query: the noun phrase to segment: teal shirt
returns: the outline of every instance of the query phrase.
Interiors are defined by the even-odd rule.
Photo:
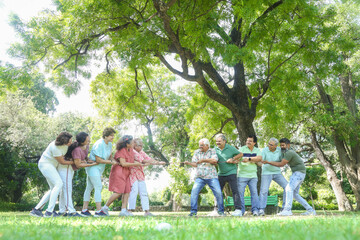
[[[262,159],[271,162],[281,162],[281,148],[279,147],[278,146],[274,152],[272,152],[270,151],[268,147],[267,147],[263,149],[261,153]],[[263,164],[262,167],[262,175],[281,174],[281,170],[280,167],[273,166],[269,164]]]
[[[105,139],[100,139],[95,142],[95,143],[92,148],[90,154],[89,159],[93,161],[96,161],[95,155],[105,160],[108,160],[112,152],[112,143],[109,141],[107,145],[104,140]],[[87,175],[92,176],[101,176],[103,172],[105,169],[105,164],[99,164],[97,165],[85,168],[86,170]]]
[[[239,150],[232,146],[227,144],[226,143],[224,149],[221,150],[221,149],[217,147],[215,148],[218,158],[218,175],[221,176],[226,176],[230,175],[238,173],[237,172],[237,164],[234,164],[226,163],[227,160],[235,156],[240,153]]]
[[[256,163],[251,163],[247,162],[247,163],[240,162],[239,164],[238,173],[238,177],[251,178],[257,178],[257,167]],[[261,151],[259,148],[255,147],[254,147],[252,151],[246,146],[244,146],[240,148],[239,151],[244,154],[243,158],[255,157],[256,156],[261,155]]]

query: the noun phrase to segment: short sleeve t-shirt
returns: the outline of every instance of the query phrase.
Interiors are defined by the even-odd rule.
[[[240,153],[240,151],[234,147],[230,145],[226,144],[224,148],[224,149],[221,150],[221,149],[217,147],[215,148],[218,158],[218,166],[219,171],[218,175],[221,176],[227,176],[238,173],[237,172],[237,164],[226,163],[227,160],[235,156]]]
[[[68,149],[68,146],[66,145],[57,146],[55,145],[55,141],[51,142],[43,153],[39,161],[39,162],[44,163],[50,163],[56,166],[58,165],[58,161],[54,158],[57,157],[64,156],[66,153]]]
[[[274,152],[270,151],[268,147],[267,147],[263,149],[261,153],[262,159],[271,162],[281,162],[281,148],[277,147]],[[280,167],[273,166],[269,164],[263,164],[262,167],[262,175],[281,174],[281,170]]]
[[[282,158],[288,161],[289,161],[288,164],[290,167],[293,173],[297,171],[305,174],[306,173],[306,169],[303,161],[299,155],[293,150],[289,149],[291,150],[288,150],[284,153]]]
[[[81,159],[79,160],[84,161],[86,158],[88,154],[89,148],[89,146],[86,146],[86,149],[83,149],[79,146],[75,148],[72,152],[72,159]],[[72,163],[73,170],[77,170],[78,168],[77,169],[75,162],[73,165]]]
[[[112,143],[109,141],[107,145],[104,140],[105,139],[100,139],[95,142],[95,143],[92,148],[90,154],[89,159],[93,161],[96,161],[95,155],[105,160],[108,160],[112,152]],[[97,165],[85,168],[88,175],[91,176],[97,176],[102,175],[103,172],[105,168],[105,164],[99,164]]]
[[[251,178],[257,178],[257,167],[256,163],[245,162],[247,163],[240,162],[239,164],[238,173],[238,177]],[[243,158],[246,158],[255,157],[261,154],[261,150],[259,148],[255,147],[251,150],[246,146],[241,147],[239,150],[239,151],[243,153]]]
[[[215,166],[209,163],[201,163],[197,165],[196,172],[196,178],[210,179],[217,178],[217,172]],[[197,162],[202,159],[213,159],[218,160],[218,157],[216,153],[215,149],[209,149],[205,152],[203,152],[199,150],[196,150],[193,156],[192,161],[193,162]]]

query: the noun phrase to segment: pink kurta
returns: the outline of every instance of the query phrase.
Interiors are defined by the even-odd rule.
[[[128,167],[124,167],[117,165],[113,165],[111,169],[111,170],[109,178],[109,191],[119,193],[130,193],[131,189],[131,185],[129,175],[130,177],[130,170]],[[135,150],[131,149],[124,148],[119,151],[116,152],[115,157],[114,157],[117,162],[120,162],[120,158],[122,158],[126,160],[126,162],[133,163],[134,163],[134,151]]]
[[[131,185],[136,181],[145,181],[145,177],[142,166],[137,166],[139,167],[131,167],[130,172],[130,179]],[[134,153],[135,161],[136,161],[141,163],[151,161],[151,158],[143,151],[138,152],[135,150],[134,149]]]

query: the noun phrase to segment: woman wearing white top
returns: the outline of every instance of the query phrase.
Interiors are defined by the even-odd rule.
[[[42,198],[35,208],[30,212],[30,215],[38,217],[42,217],[43,215],[41,209],[45,204],[49,201],[48,207],[43,217],[56,217],[60,216],[54,211],[56,201],[63,186],[62,180],[58,172],[57,168],[59,164],[68,165],[74,164],[74,161],[66,161],[64,158],[69,146],[72,144],[72,134],[65,132],[61,132],[57,137],[55,141],[51,142],[43,153],[39,161],[38,167],[46,179],[49,185],[50,189]]]

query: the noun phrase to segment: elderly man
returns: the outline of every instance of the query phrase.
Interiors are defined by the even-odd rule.
[[[281,172],[280,167],[269,165],[271,164],[263,164],[262,167],[261,185],[260,190],[260,206],[259,215],[264,217],[265,213],[264,209],[265,211],[267,201],[268,193],[271,181],[275,181],[278,184],[284,189],[283,198],[283,204],[286,200],[285,188],[288,183],[284,177]],[[270,138],[268,143],[268,147],[264,148],[261,153],[262,161],[277,162],[281,162],[281,150],[278,146],[279,142],[277,138]]]
[[[221,190],[215,166],[218,161],[218,157],[215,150],[210,148],[210,144],[208,139],[204,138],[199,141],[199,149],[195,151],[191,162],[185,161],[184,163],[191,166],[196,167],[196,177],[195,182],[192,189],[191,196],[191,211],[189,216],[196,216],[197,212],[197,205],[199,194],[205,185],[208,184],[214,195],[218,204],[218,216],[224,216],[224,210],[223,199]]]
[[[254,216],[259,216],[259,198],[257,188],[258,177],[257,176],[257,165],[256,163],[261,161],[261,150],[255,146],[257,142],[257,137],[254,135],[249,135],[246,141],[246,145],[240,148],[240,151],[243,155],[242,160],[239,164],[238,171],[238,187],[241,200],[241,204],[242,214],[244,214],[245,210],[244,195],[246,186],[249,186],[251,197],[251,211]]]
[[[232,214],[232,216],[242,216],[240,195],[239,194],[237,180],[237,165],[238,159],[242,158],[242,153],[234,147],[226,143],[227,141],[225,135],[221,134],[215,135],[216,143],[217,147],[215,148],[217,155],[219,159],[218,164],[219,168],[219,172],[218,176],[220,185],[222,191],[227,181],[230,186],[233,195],[235,210]],[[221,205],[220,204],[217,200],[217,204]]]
[[[288,183],[285,189],[286,195],[286,201],[285,206],[282,212],[278,213],[279,216],[292,216],[291,208],[292,210],[292,202],[294,197],[306,210],[302,215],[316,215],[316,211],[299,195],[300,185],[304,181],[306,174],[306,169],[304,163],[300,157],[295,151],[290,149],[290,140],[286,138],[282,138],[280,141],[280,145],[282,153],[282,158],[281,162],[263,161],[264,164],[269,164],[273,166],[280,167],[284,166],[287,164],[289,165],[292,171],[292,174]]]

